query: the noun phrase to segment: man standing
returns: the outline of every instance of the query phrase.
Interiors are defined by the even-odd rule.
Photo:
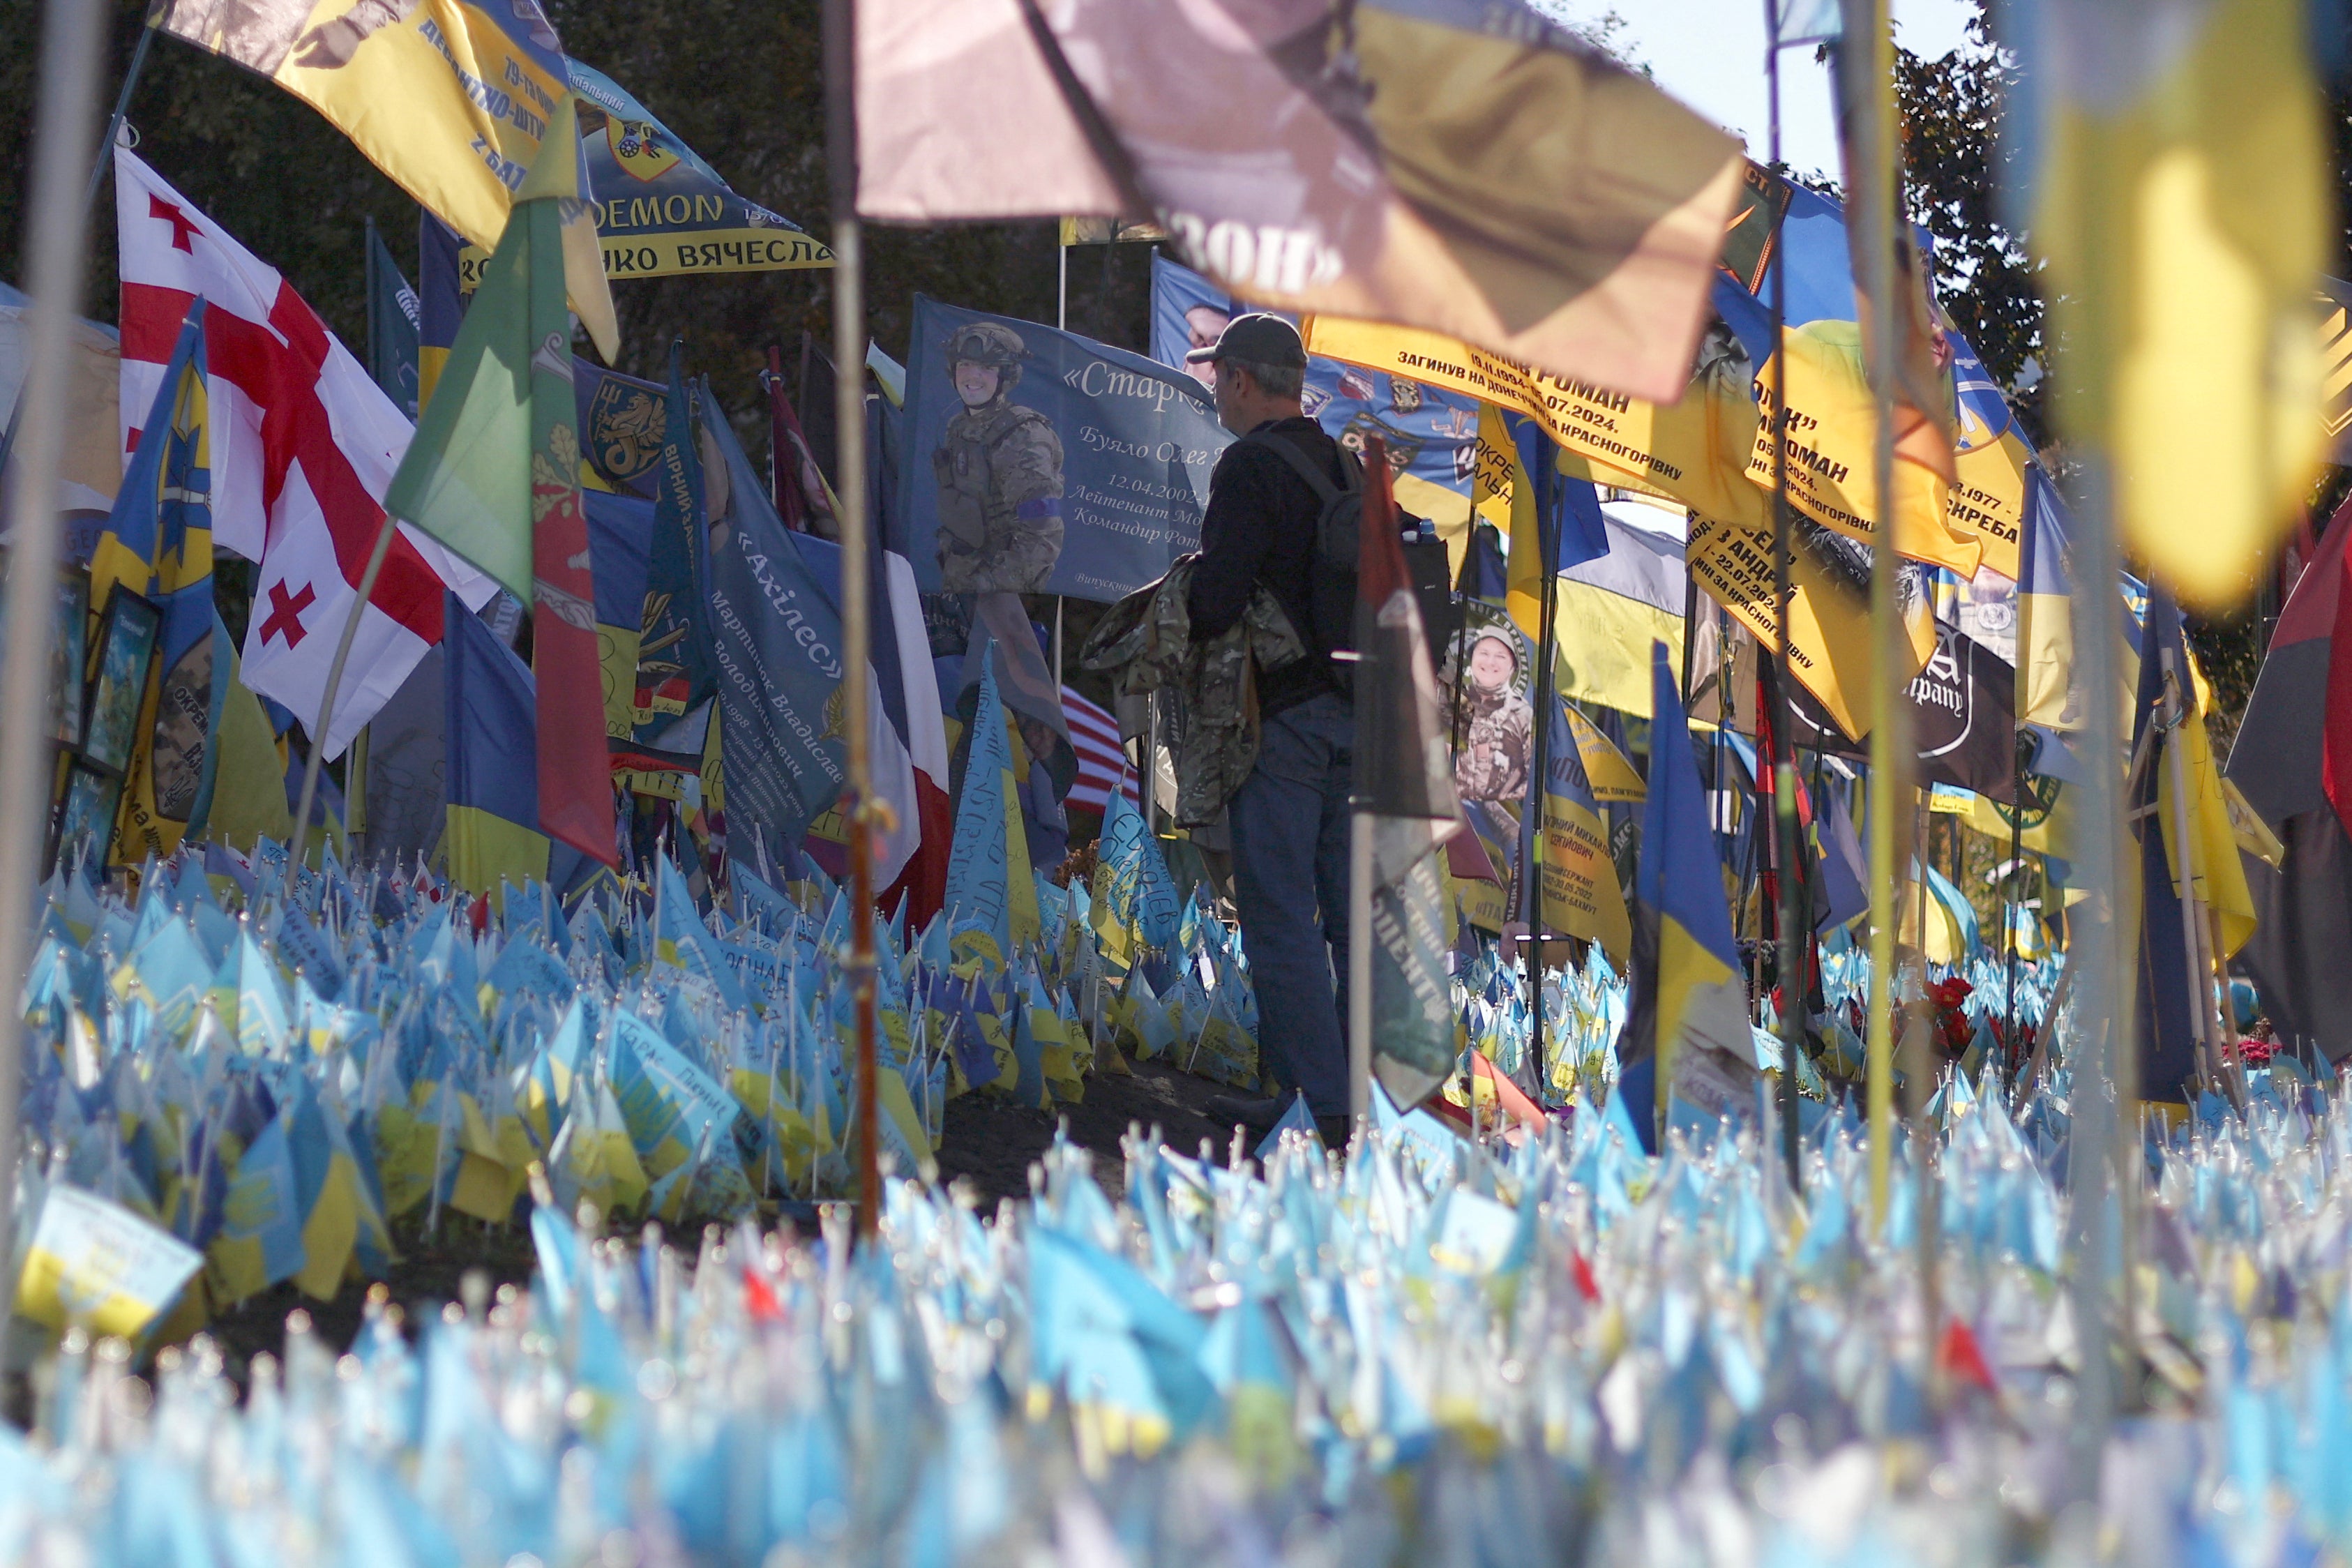
[[[1213,364],[1219,420],[1242,439],[1225,450],[1214,469],[1189,604],[1192,637],[1214,637],[1233,626],[1262,586],[1281,605],[1311,657],[1255,678],[1261,728],[1256,764],[1228,804],[1236,901],[1258,1005],[1260,1059],[1280,1091],[1264,1101],[1219,1096],[1210,1113],[1262,1131],[1287,1109],[1292,1090],[1303,1091],[1328,1143],[1347,1137],[1349,1072],[1342,1024],[1347,990],[1349,847],[1353,729],[1349,665],[1332,657],[1352,652],[1355,577],[1318,561],[1316,534],[1324,502],[1297,466],[1301,461],[1339,489],[1360,484],[1360,469],[1301,408],[1307,356],[1297,330],[1276,316],[1254,312],[1233,319],[1214,344],[1192,351],[1187,363]]]
[[[963,406],[950,419],[932,459],[939,489],[937,545],[943,590],[950,593],[1045,593],[1062,548],[1063,447],[1045,415],[1010,401],[1027,352],[1019,335],[1003,324],[983,321],[959,329],[947,344],[946,367]]]

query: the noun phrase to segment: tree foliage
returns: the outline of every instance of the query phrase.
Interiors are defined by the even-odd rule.
[[[321,116],[273,84],[173,38],[156,38],[129,111],[141,155],[290,281],[355,352],[364,351],[364,233],[371,218],[413,279],[418,208]],[[656,0],[624,7],[557,0],[548,6],[572,54],[618,79],[743,194],[824,238],[829,232],[817,0]],[[831,340],[830,273],[806,271],[620,281],[614,289],[624,336],[619,369],[655,379],[664,375],[669,341],[684,336],[691,371],[709,374],[756,458],[765,452],[766,416],[757,378],[772,344],[784,349],[789,380],[803,329],[824,348]],[[1055,225],[1048,221],[867,231],[868,331],[886,351],[904,360],[915,292],[1031,320],[1054,321],[1056,300]],[[1068,313],[1072,328],[1131,347],[1142,344],[1148,309],[1148,247],[1072,251]],[[38,103],[38,47],[22,47],[0,58],[0,132],[26,150]],[[116,310],[116,246],[110,182],[93,211],[84,313],[111,322]],[[27,157],[0,161],[0,249],[20,282]],[[133,52],[144,10],[142,0],[115,0],[103,99],[110,104]],[[40,0],[0,0],[0,36],[30,41],[40,37]]]
[[[1933,273],[1937,297],[1949,317],[2000,384],[2037,447],[2046,440],[2042,403],[2047,367],[2043,302],[2038,289],[2038,267],[2003,217],[2003,184],[2013,179],[2012,151],[2002,134],[2004,96],[2017,75],[2013,59],[1991,42],[1980,0],[1967,45],[1932,58],[1897,48],[1896,89],[1904,138],[1906,202],[1911,218],[1934,236]]]

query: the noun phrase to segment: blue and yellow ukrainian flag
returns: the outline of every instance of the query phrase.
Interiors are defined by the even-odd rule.
[[[2049,476],[2037,466],[2028,470],[2019,590],[2015,709],[2018,721],[2054,730],[2077,730],[2085,717],[2068,707],[2074,668],[2072,584],[2065,559],[2069,546],[2064,505]]]
[[[92,558],[90,604],[100,611],[118,589],[151,598],[162,611],[153,670],[147,687],[114,845],[116,864],[174,853],[186,834],[202,830],[215,769],[211,737],[217,728],[226,673],[215,634],[210,453],[204,300],[192,303]]]
[[[477,896],[488,896],[505,880],[519,886],[548,878],[551,841],[539,828],[535,692],[532,672],[480,619],[452,596],[445,612],[445,650],[446,819],[443,843],[451,880]]]
[[[1704,787],[1687,746],[1675,743],[1687,733],[1687,724],[1664,644],[1653,644],[1654,728],[1639,866],[1634,884],[1633,998],[1622,1052],[1628,1058],[1653,1058],[1661,1121],[1671,1092],[1684,1091],[1677,1080],[1694,1076],[1684,1058],[1692,1047],[1721,1051],[1733,1061],[1752,1061],[1747,1003],[1715,839],[1709,828]]]
[[[460,236],[427,210],[419,216],[419,328],[417,408],[420,420],[455,345],[457,331],[473,290],[473,280],[465,277],[460,258],[468,248]]]
[[[1541,803],[1542,853],[1539,859],[1543,924],[1547,930],[1565,932],[1601,944],[1612,964],[1624,964],[1632,940],[1629,919],[1592,781],[1588,774],[1582,737],[1576,732],[1575,721],[1581,719],[1564,700],[1555,697],[1547,741],[1546,769]],[[1622,789],[1622,780],[1612,778],[1612,790]]]

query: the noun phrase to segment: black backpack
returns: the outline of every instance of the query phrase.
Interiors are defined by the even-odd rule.
[[[1319,502],[1311,585],[1312,628],[1303,628],[1312,645],[1325,655],[1354,646],[1362,501],[1362,466],[1356,453],[1343,445],[1337,448],[1343,482],[1337,484],[1298,444],[1271,432],[1253,432],[1242,440],[1277,452],[1311,489]],[[1443,542],[1407,542],[1402,547],[1434,664],[1442,663],[1445,644],[1452,639],[1454,616],[1447,557]]]

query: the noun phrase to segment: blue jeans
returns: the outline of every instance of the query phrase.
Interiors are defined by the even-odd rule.
[[[1343,1116],[1349,1110],[1349,1068],[1343,1025],[1348,977],[1348,898],[1353,731],[1352,708],[1337,695],[1324,695],[1284,710],[1263,722],[1255,766],[1228,805],[1237,908],[1258,1008],[1261,1065],[1282,1090],[1302,1089],[1315,1116]]]

